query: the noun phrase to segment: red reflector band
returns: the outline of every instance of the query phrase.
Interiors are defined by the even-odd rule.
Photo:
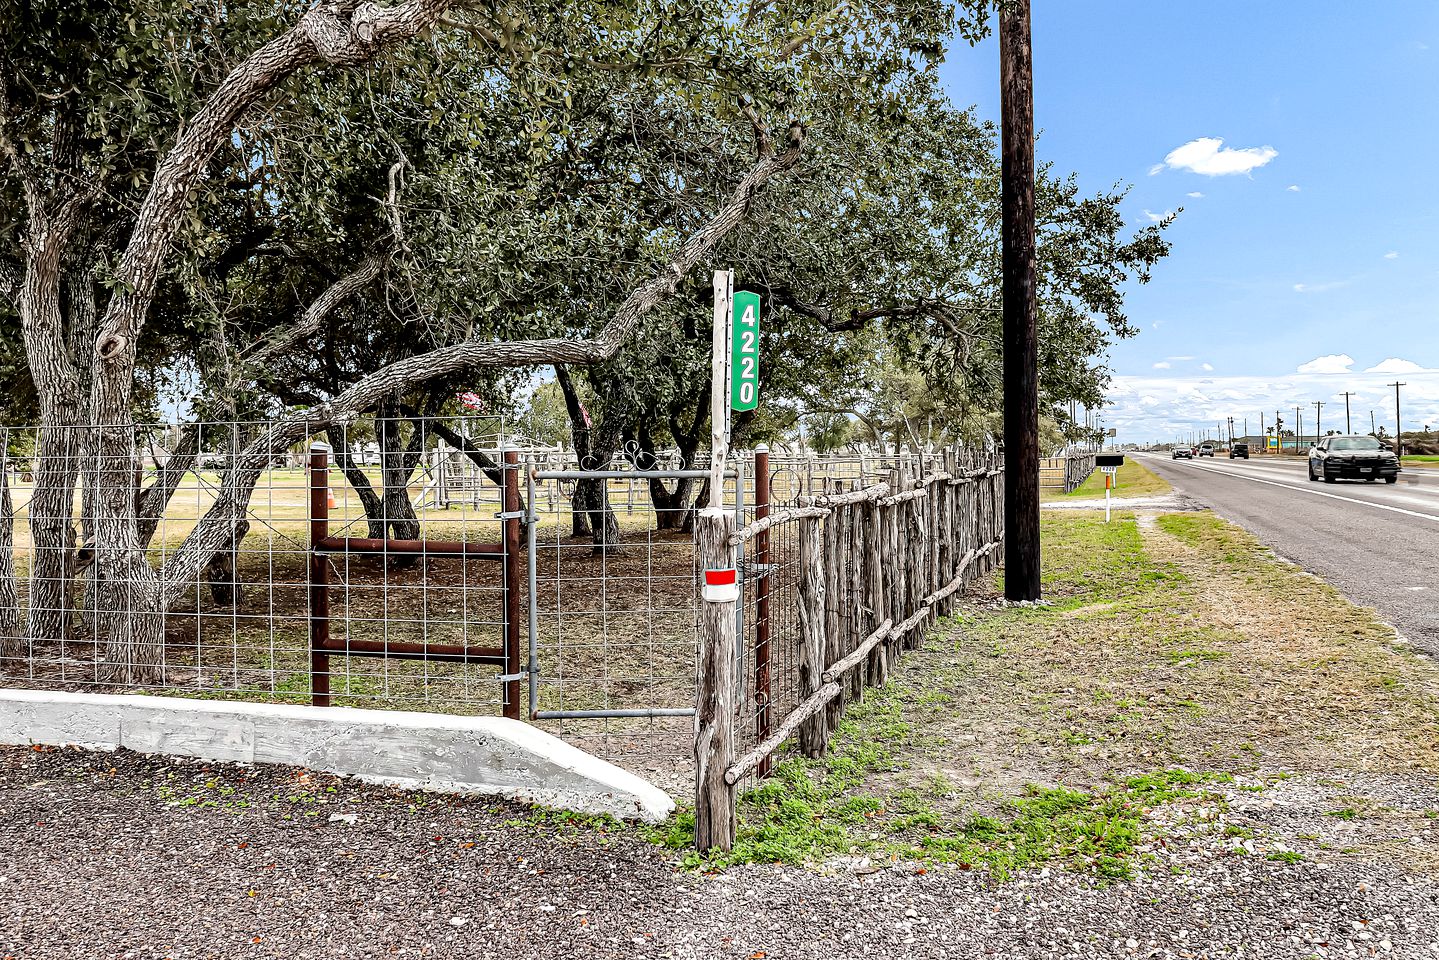
[[[736,570],[732,568],[721,570],[705,570],[705,584],[708,586],[715,586],[732,585],[737,582]]]

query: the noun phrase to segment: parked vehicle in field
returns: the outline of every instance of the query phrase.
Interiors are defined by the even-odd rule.
[[[1207,456],[1213,458],[1215,455],[1215,447],[1213,443],[1207,441],[1201,444],[1200,443],[1198,454],[1201,457]]]
[[[1244,442],[1238,442],[1231,444],[1229,450],[1229,459],[1234,459],[1238,458],[1249,459],[1249,445]]]
[[[1175,446],[1172,451],[1172,459],[1193,459],[1193,451],[1188,447]]]
[[[1386,483],[1395,484],[1402,468],[1397,457],[1374,437],[1366,435],[1337,435],[1323,438],[1310,450],[1308,465],[1310,481],[1322,479],[1330,484],[1340,479],[1355,479],[1373,482],[1382,477]]]

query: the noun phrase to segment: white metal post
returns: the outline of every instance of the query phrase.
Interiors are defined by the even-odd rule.
[[[730,352],[733,286],[733,272],[728,270],[716,270],[713,275],[714,311],[712,346],[711,428],[710,507],[718,508],[723,506],[723,485],[730,430],[729,416],[730,406]]]

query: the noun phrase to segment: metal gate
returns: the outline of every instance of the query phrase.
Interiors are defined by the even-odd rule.
[[[332,657],[498,667],[504,717],[521,718],[521,685],[524,675],[521,643],[522,523],[527,516],[519,501],[520,465],[516,451],[506,451],[502,458],[501,511],[494,517],[502,523],[499,544],[479,540],[403,539],[330,535],[330,509],[333,496],[329,474],[330,446],[318,442],[311,446],[308,467],[309,478],[308,619],[311,703],[316,706],[331,706]],[[388,625],[379,638],[357,637],[351,633],[349,611],[342,619],[344,634],[337,638],[332,636],[331,569],[337,557],[343,569],[354,555],[383,558],[384,580],[379,589],[389,594],[389,558],[418,558],[427,573],[430,562],[496,561],[500,566],[499,643],[474,643],[465,635],[458,642],[432,640],[427,629],[421,640],[392,637]],[[424,597],[445,590],[423,582],[420,589]],[[349,585],[343,577],[339,585],[349,597]]]
[[[693,716],[698,613],[692,530],[659,530],[661,517],[645,488],[636,511],[635,485],[653,483],[700,484],[710,475],[702,469],[566,469],[528,471],[526,521],[528,535],[528,658],[529,717],[533,720],[655,719]],[[599,481],[622,536],[617,544],[597,547],[565,531],[566,499],[573,514],[572,488],[585,481]],[[743,465],[725,472],[727,500],[741,516],[745,509]]]

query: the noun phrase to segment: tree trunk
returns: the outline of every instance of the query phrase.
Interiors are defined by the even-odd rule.
[[[94,497],[94,565],[87,602],[96,641],[104,640],[106,665],[102,675],[106,682],[142,684],[163,682],[162,657],[164,614],[159,580],[140,544],[134,512],[135,478],[134,426],[129,423],[95,428],[97,473],[100,478]],[[116,384],[97,384],[102,392]]]
[[[345,427],[328,427],[325,433],[334,451],[336,464],[359,498],[367,520],[367,536],[372,539],[383,539],[386,535],[383,502],[360,465],[355,462],[350,451]]]
[[[407,486],[423,450],[423,433],[417,426],[407,445],[401,435],[398,399],[390,398],[382,402],[375,418],[376,433],[381,462],[381,486],[378,493],[360,465],[355,462],[343,429],[328,428],[326,432],[335,453],[335,462],[360,498],[366,516],[369,538],[419,539],[421,530]],[[385,557],[389,569],[406,569],[418,563],[421,558],[411,555],[394,555]]]
[[[19,632],[20,618],[19,600],[14,568],[14,516],[9,486],[8,431],[0,432],[0,672],[10,665],[11,661],[19,657],[24,646]]]
[[[32,641],[61,640],[68,636],[71,611],[69,582],[76,536],[72,524],[78,460],[80,428],[73,424],[78,412],[74,403],[64,403],[41,417],[48,422],[41,427],[37,452],[34,491],[29,502],[30,528],[33,545],[33,558],[30,571],[27,634]]]
[[[657,530],[679,530],[684,529],[694,490],[694,480],[690,478],[683,478],[677,481],[675,491],[669,491],[663,480],[655,479],[650,480],[650,496],[655,509]]]
[[[31,207],[27,225],[28,254],[18,304],[27,360],[38,397],[41,416],[34,489],[28,506],[33,550],[29,581],[28,636],[33,641],[59,640],[65,637],[69,626],[68,573],[73,543],[72,516],[79,448],[80,384],[67,344],[61,304],[62,258],[68,247],[78,210],[68,206],[51,218],[37,206]]]
[[[207,582],[212,601],[219,606],[239,607],[244,601],[243,585],[238,574],[237,556],[239,548],[250,528],[249,520],[244,520],[235,527],[231,541],[219,550],[207,565],[203,574]]]
[[[163,465],[157,463],[157,475],[151,486],[138,496],[136,501],[137,533],[142,546],[148,548],[163,516],[184,475],[193,468],[198,457],[200,434],[199,423],[187,425],[182,431],[174,449]]]

